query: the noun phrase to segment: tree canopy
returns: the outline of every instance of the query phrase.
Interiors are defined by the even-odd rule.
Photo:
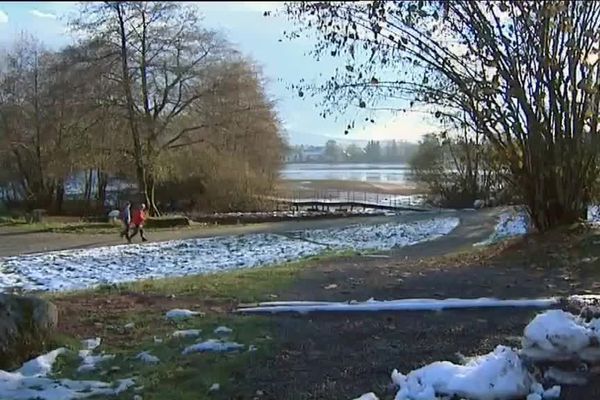
[[[559,224],[575,221],[584,214],[598,177],[597,159],[599,147],[598,120],[600,69],[598,58],[600,31],[600,3],[573,1],[419,1],[322,2],[287,2],[286,13],[301,29],[319,33],[319,41],[314,52],[316,56],[327,54],[342,58],[346,64],[317,89],[324,93],[328,104],[343,108],[351,104],[366,108],[376,104],[388,104],[392,109],[426,104],[434,107],[433,116],[484,136],[496,149],[502,164],[511,172],[506,177],[507,182],[521,194],[538,229],[545,230]]]

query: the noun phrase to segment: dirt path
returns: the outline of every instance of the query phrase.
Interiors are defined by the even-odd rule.
[[[356,224],[375,224],[394,221],[401,222],[410,222],[445,215],[457,215],[462,219],[463,215],[469,221],[473,212],[435,211],[431,212],[407,213],[395,216],[359,217],[335,219],[292,221],[231,226],[197,226],[173,230],[164,230],[150,231],[147,235],[150,241],[158,241],[256,233],[283,233],[296,230],[313,229],[321,229],[335,227],[341,227]],[[105,246],[123,244],[124,240],[118,237],[119,228],[115,227],[115,234],[64,233],[38,232],[16,227],[0,227],[0,257],[48,251]]]
[[[351,399],[372,390],[382,399],[392,399],[395,389],[390,387],[390,373],[394,368],[406,372],[438,360],[460,361],[459,353],[469,356],[491,352],[498,344],[519,347],[523,329],[538,311],[529,309],[494,309],[490,310],[459,310],[439,312],[418,312],[287,315],[283,314],[267,317],[275,321],[278,352],[268,363],[252,371],[245,379],[252,384],[248,391],[260,390],[267,394],[262,398],[295,400],[316,399]],[[493,220],[474,213],[462,215],[463,224],[451,234],[436,241],[406,248],[387,254],[389,258],[350,257],[338,260],[320,262],[314,268],[308,269],[292,288],[279,294],[278,300],[349,300],[417,298],[486,297],[511,298],[564,295],[598,291],[600,249],[596,249],[597,236],[582,244],[549,240],[545,243],[527,243],[518,248],[501,249],[481,254],[447,255],[457,249],[466,248],[488,236]],[[562,399],[572,400],[600,398],[600,376],[584,387],[563,387]],[[576,263],[583,258],[593,260],[581,266]]]

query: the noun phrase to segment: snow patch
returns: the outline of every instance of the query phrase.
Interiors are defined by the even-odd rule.
[[[93,350],[97,348],[101,344],[101,340],[100,336],[95,338],[85,339],[81,342],[83,350]]]
[[[21,368],[16,371],[18,373],[24,376],[44,376],[51,372],[53,364],[58,356],[67,352],[67,348],[58,348],[58,349],[51,351],[47,354],[41,355],[31,360],[24,363]]]
[[[364,394],[359,397],[354,399],[355,400],[379,400],[377,396],[372,392],[371,392]]]
[[[594,319],[589,322],[562,310],[549,310],[538,315],[526,326],[522,340],[523,354],[536,361],[563,361],[577,359],[593,362],[600,361],[600,319]]]
[[[214,331],[215,334],[220,335],[228,335],[232,333],[233,331],[232,329],[224,326],[218,326]]]
[[[435,239],[452,231],[460,223],[457,217],[440,217],[411,223],[392,223],[373,225],[355,225],[339,228],[293,232],[291,237],[273,234],[253,234],[137,244],[99,247],[87,249],[67,250],[0,258],[0,291],[9,288],[58,291],[84,289],[100,285],[166,277],[213,273],[242,268],[250,268],[292,261],[320,254],[328,249],[339,250],[387,250]]]
[[[201,315],[201,313],[199,312],[189,310],[185,309],[173,309],[169,311],[168,311],[165,316],[166,319],[175,320],[183,320],[188,319],[195,316]]]
[[[392,374],[392,380],[400,388],[395,398],[397,400],[434,399],[438,396],[444,396],[483,400],[507,399],[524,397],[529,394],[533,379],[521,361],[517,352],[505,346],[498,346],[493,352],[486,355],[471,358],[466,365],[457,365],[447,361],[436,362],[411,372],[406,376],[399,373],[395,370]]]
[[[182,353],[184,355],[200,352],[228,352],[240,350],[246,346],[235,342],[226,342],[213,339],[209,339],[209,340],[189,346],[184,349]]]
[[[515,210],[516,211],[504,213],[499,216],[499,219],[494,231],[490,237],[484,241],[475,244],[475,246],[484,246],[489,245],[501,240],[513,237],[525,235],[529,231],[530,221],[527,212]]]
[[[116,386],[110,383],[88,380],[53,379],[46,376],[52,371],[53,365],[59,355],[68,351],[63,348],[59,348],[27,362],[18,370],[11,372],[0,370],[0,399],[23,400],[64,400],[79,399],[94,396],[109,396],[116,395],[125,391],[134,384],[133,379],[125,379],[116,381]]]
[[[350,248],[356,250],[388,250],[399,247],[410,246],[425,241],[432,240],[448,234],[458,226],[460,222],[457,217],[445,217],[425,220],[404,224],[391,223],[365,226],[361,225],[330,229],[308,230],[294,233],[300,238],[324,245],[331,249],[341,250]]]
[[[173,331],[172,337],[177,338],[181,338],[196,337],[200,335],[202,331],[199,329],[189,329],[187,330],[178,330],[174,332]]]
[[[104,355],[105,354],[99,355],[92,355],[90,350],[79,350],[79,356],[82,361],[80,366],[78,367],[77,372],[87,372],[95,370],[99,364],[105,361],[110,360],[115,358],[115,355],[108,354]]]
[[[136,357],[136,358],[144,363],[149,364],[154,364],[159,363],[160,359],[146,351],[144,351],[139,353]]]

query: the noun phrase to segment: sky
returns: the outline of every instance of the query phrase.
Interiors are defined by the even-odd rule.
[[[283,31],[292,29],[293,25],[284,16],[274,15],[268,17],[262,16],[265,10],[275,11],[282,4],[278,2],[199,2],[194,4],[204,16],[204,27],[220,30],[234,46],[261,66],[267,82],[267,92],[276,102],[278,114],[283,124],[284,133],[291,144],[319,145],[330,139],[346,142],[354,140],[404,140],[417,142],[424,133],[433,132],[435,128],[420,112],[410,112],[397,114],[377,113],[374,124],[358,122],[355,129],[344,136],[345,127],[351,119],[365,111],[358,108],[348,110],[344,113],[323,119],[319,114],[318,98],[300,97],[287,87],[303,78],[308,81],[317,81],[332,74],[339,61],[331,58],[317,61],[306,53],[313,47],[312,39],[304,38],[290,41],[283,37]],[[49,48],[59,48],[74,41],[66,24],[69,15],[77,11],[77,2],[0,2],[0,45],[7,46],[23,31],[34,35]]]

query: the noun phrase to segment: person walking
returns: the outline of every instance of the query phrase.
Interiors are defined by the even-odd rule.
[[[134,211],[132,219],[133,231],[129,238],[130,241],[139,232],[142,242],[146,242],[147,238],[144,235],[144,231],[143,227],[147,218],[146,205],[142,203],[139,208]]]
[[[121,220],[124,225],[123,229],[120,234],[121,239],[122,238],[124,237],[130,242],[129,230],[131,222],[131,204],[128,200],[128,202],[126,202],[125,206],[121,212]]]

